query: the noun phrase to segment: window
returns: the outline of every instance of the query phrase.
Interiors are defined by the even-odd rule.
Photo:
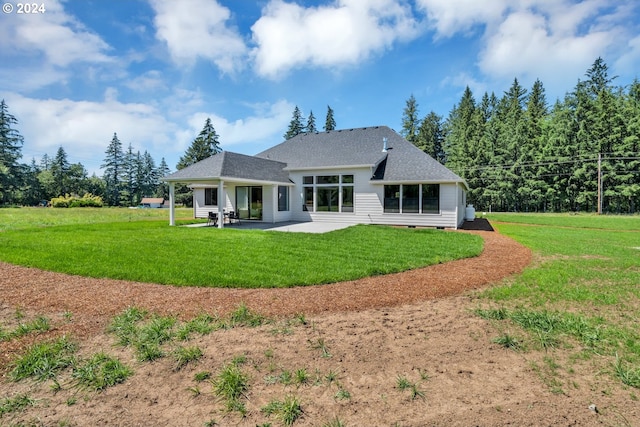
[[[319,184],[335,184],[339,183],[339,175],[328,175],[324,176],[317,176],[316,179],[316,183]]]
[[[314,210],[314,194],[313,187],[304,187],[304,201],[303,210],[313,212]]]
[[[400,213],[400,185],[384,185],[384,213]]]
[[[439,203],[440,184],[406,184],[404,185],[384,185],[384,204],[383,208],[385,213],[409,213],[440,214]]]
[[[303,210],[314,212],[354,212],[354,175],[320,175],[316,176],[303,176],[303,193],[304,201]]]
[[[402,185],[402,213],[419,213],[419,198],[420,192],[418,183],[413,185]]]
[[[440,184],[422,184],[422,213],[434,213],[436,214],[440,212],[439,205],[439,196]]]
[[[281,211],[289,211],[289,188],[286,186],[278,186],[278,210]]]
[[[342,199],[341,212],[354,212],[354,186],[342,186]]]
[[[327,187],[317,187],[317,203],[316,210],[319,212],[339,212],[338,201],[339,187],[335,186],[329,186]]]
[[[217,206],[218,204],[218,199],[217,188],[205,188],[205,200],[204,202],[205,206]]]

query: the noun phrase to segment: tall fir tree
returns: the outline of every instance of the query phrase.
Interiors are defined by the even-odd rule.
[[[285,140],[291,139],[299,134],[303,133],[305,128],[304,124],[304,120],[301,112],[298,106],[296,105],[292,114],[292,118],[289,124],[288,130],[283,136]]]
[[[121,201],[120,199],[123,186],[123,175],[125,171],[125,157],[122,149],[122,145],[115,132],[113,137],[107,148],[104,163],[100,166],[104,171],[103,178],[105,182],[105,197],[104,201],[110,206],[119,206]]]
[[[417,146],[422,145],[418,142],[420,122],[417,102],[413,94],[412,94],[406,102],[402,117],[402,127],[400,134],[408,141]]]
[[[69,182],[69,177],[70,165],[68,161],[67,155],[63,147],[61,145],[57,151],[51,166],[51,171],[53,180],[54,188],[53,188],[55,196],[63,196],[66,194],[70,193]]]
[[[14,116],[9,113],[8,107],[3,98],[0,102],[0,205],[4,205],[18,202],[18,191],[20,187],[21,175],[21,167],[18,161],[22,156],[23,136],[13,127],[19,123]]]
[[[423,151],[441,163],[445,163],[445,156],[443,148],[444,142],[444,133],[442,121],[442,117],[431,111],[428,115],[423,118],[419,127],[417,141],[419,142],[417,146]]]
[[[155,197],[161,197],[167,199],[169,195],[169,187],[167,183],[159,181],[155,190]],[[162,178],[166,176],[172,172],[168,165],[164,157],[162,157],[159,165],[157,169],[157,173],[158,179]]]
[[[306,131],[308,133],[316,133],[317,131],[316,125],[315,122],[315,117],[312,110],[309,115],[309,116],[307,120]]]
[[[333,109],[329,106],[327,106],[326,121],[325,119],[324,131],[332,131],[336,129],[336,122],[334,117],[334,113]]]
[[[193,141],[185,153],[185,155],[181,157],[176,167],[179,170],[205,159],[222,151],[220,146],[219,137],[212,124],[210,118],[207,118],[203,128],[196,138]]]

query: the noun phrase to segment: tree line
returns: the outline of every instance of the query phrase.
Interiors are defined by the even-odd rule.
[[[584,80],[579,80],[574,88],[551,106],[547,102],[543,83],[538,79],[528,92],[515,78],[509,90],[500,97],[485,92],[478,102],[468,87],[445,119],[432,112],[420,120],[416,100],[412,95],[406,102],[402,117],[402,135],[407,139],[465,179],[469,185],[468,201],[481,210],[508,211],[598,211],[614,213],[635,213],[640,201],[640,83],[637,78],[629,85],[616,87],[605,62],[599,57],[586,72]]]
[[[637,78],[627,86],[616,86],[605,62],[599,57],[572,90],[552,105],[548,104],[542,82],[537,79],[530,91],[521,86],[517,78],[501,97],[485,92],[478,102],[468,86],[445,119],[433,111],[421,118],[416,98],[411,94],[403,111],[401,135],[465,179],[469,185],[468,200],[480,210],[510,211],[597,211],[634,214],[640,201],[640,84]],[[38,164],[33,158],[30,164],[19,164],[23,138],[16,129],[17,119],[10,114],[3,99],[0,103],[0,205],[35,205],[64,194],[90,194],[101,197],[108,206],[136,206],[143,197],[168,197],[168,186],[159,180],[171,171],[163,157],[158,166],[149,152],[137,152],[130,143],[125,151],[116,133],[108,144],[102,166],[103,176],[90,176],[81,163],[70,164],[62,145],[53,157],[45,154]],[[175,167],[181,169],[222,151],[218,134],[209,118]],[[318,131],[312,110],[306,120],[296,105],[284,138]],[[187,186],[177,186],[176,202],[191,206],[192,194]],[[334,111],[328,106],[323,131],[336,130]]]

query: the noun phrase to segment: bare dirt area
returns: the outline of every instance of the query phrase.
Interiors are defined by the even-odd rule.
[[[42,315],[51,319],[52,329],[46,333],[0,342],[0,401],[25,393],[35,399],[35,405],[2,415],[0,425],[91,426],[206,426],[280,426],[284,421],[262,410],[270,403],[292,397],[299,401],[303,412],[293,426],[627,426],[640,425],[640,406],[634,394],[602,372],[594,372],[593,362],[571,363],[571,369],[555,366],[554,380],[563,384],[552,388],[543,370],[545,354],[513,352],[493,343],[497,328],[471,313],[480,303],[472,292],[519,272],[532,261],[530,250],[495,232],[478,232],[486,242],[481,256],[408,272],[328,285],[277,290],[254,290],[183,288],[70,276],[0,263],[0,324],[8,330],[18,324],[17,311],[27,319]],[[167,346],[167,356],[152,362],[138,362],[132,349],[117,346],[115,337],[105,331],[111,319],[132,305],[162,315],[173,315],[184,321],[204,312],[226,315],[242,304],[274,320],[257,327],[236,327],[193,337],[188,343],[173,341]],[[134,369],[134,374],[123,383],[96,393],[75,387],[68,371],[60,375],[61,390],[53,392],[51,382],[11,381],[8,376],[14,357],[33,342],[52,339],[65,333],[78,343],[80,359],[103,350]],[[249,379],[249,387],[242,397],[246,415],[225,411],[225,403],[215,395],[211,381],[196,382],[195,373],[210,372],[212,379],[235,358]],[[198,346],[204,356],[178,370],[169,348],[180,345]],[[285,381],[286,373],[306,372],[306,381]],[[398,379],[404,379],[413,386],[405,390],[398,389]],[[554,360],[564,361],[562,350],[555,350]],[[597,405],[597,411],[589,410],[590,403]]]

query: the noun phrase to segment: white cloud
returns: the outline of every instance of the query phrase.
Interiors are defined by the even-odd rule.
[[[467,0],[416,0],[417,6],[426,12],[430,24],[436,31],[436,37],[450,37],[457,33],[467,33],[476,25],[486,25],[500,20],[509,5],[509,0],[493,0],[489,1]]]
[[[480,2],[473,0],[416,0],[419,7],[426,13],[435,38],[453,37],[458,34],[466,35],[478,31],[482,34],[481,47],[477,59],[477,67],[492,84],[511,81],[515,77],[521,80],[533,82],[537,78],[556,93],[568,90],[593,62],[598,56],[614,63],[619,56],[621,65],[637,64],[637,54],[633,53],[634,39],[637,35],[626,20],[638,6],[636,2],[627,0],[615,2],[604,0],[493,0],[489,2]],[[629,51],[623,51],[619,46],[626,46]]]
[[[414,18],[410,7],[396,0],[373,0],[364,2],[360,0],[338,0],[332,5],[307,8],[280,0],[271,0],[263,10],[263,16],[252,26],[253,40],[256,45],[252,52],[258,74],[274,79],[294,68],[303,66],[336,67],[356,64],[366,59],[372,54],[390,48],[396,41],[412,39],[418,35],[417,22]]]
[[[234,151],[234,146],[245,146],[250,155],[281,140],[281,133],[288,123],[294,105],[284,100],[250,106],[250,113],[244,118],[232,120],[219,113],[191,112],[187,109],[183,110],[182,116],[167,117],[166,109],[139,103],[125,103],[117,100],[118,92],[115,88],[106,88],[103,101],[99,102],[29,98],[13,92],[0,93],[0,98],[5,99],[10,111],[19,121],[16,128],[24,138],[22,162],[29,163],[33,157],[38,163],[44,154],[54,156],[59,146],[63,147],[72,163],[81,162],[90,173],[102,174],[100,168],[105,156],[105,151],[114,134],[117,134],[125,150],[130,143],[136,151],[148,151],[158,164],[163,156],[172,169],[179,158],[201,130],[207,117],[211,118],[220,139],[223,149]],[[182,97],[195,97],[193,93],[180,93],[173,94],[172,100],[165,100],[170,104]]]
[[[0,51],[10,54],[31,57],[38,53],[44,55],[47,64],[64,67],[72,63],[103,62],[111,62],[112,60],[106,53],[110,47],[97,35],[91,32],[73,17],[65,13],[61,4],[56,0],[49,0],[46,5],[46,13],[25,15],[12,14],[11,19],[4,19],[0,33]]]
[[[28,98],[14,93],[3,94],[12,114],[20,121],[17,128],[24,137],[23,155],[28,163],[33,156],[38,162],[43,154],[54,155],[60,145],[64,148],[73,163],[80,162],[91,172],[101,173],[99,169],[104,157],[104,153],[115,132],[125,147],[130,143],[142,152],[147,149],[159,161],[160,153],[170,150],[174,143],[173,133],[177,130],[176,126],[168,121],[154,108],[144,104],[122,103],[115,100],[116,93],[112,90],[106,90],[106,102],[98,102]]]
[[[486,45],[480,54],[479,65],[482,71],[494,77],[503,78],[511,78],[524,75],[538,77],[542,80],[556,80],[558,75],[570,77],[572,81],[582,74],[597,57],[602,55],[615,41],[616,32],[612,30],[577,34],[575,27],[573,32],[556,33],[544,16],[530,12],[517,12],[509,15],[496,32],[487,38]],[[575,21],[574,26],[579,24]]]
[[[247,49],[241,36],[234,28],[226,26],[231,17],[230,10],[214,0],[151,0],[151,4],[156,13],[154,20],[157,32],[156,37],[166,43],[172,58],[176,63],[191,65],[199,58],[210,60],[222,71],[226,73],[232,73],[240,68]]]
[[[628,41],[627,46],[624,46],[624,52],[618,59],[615,64],[615,69],[625,73],[631,74],[636,73],[636,77],[640,78],[638,71],[640,63],[640,35]]]
[[[166,89],[167,85],[164,80],[162,74],[159,70],[149,70],[131,80],[124,83],[127,87],[135,91],[140,92],[145,92]]]
[[[253,106],[254,112],[249,116],[244,118],[231,121],[216,114],[210,116],[216,130],[220,137],[224,149],[229,146],[245,144],[256,144],[260,145],[266,143],[270,146],[274,139],[281,143],[282,138],[281,135],[291,119],[291,113],[294,108],[293,104],[284,100],[280,100],[272,104],[260,104]],[[198,133],[202,128],[206,117],[201,115],[198,119],[199,126]]]

